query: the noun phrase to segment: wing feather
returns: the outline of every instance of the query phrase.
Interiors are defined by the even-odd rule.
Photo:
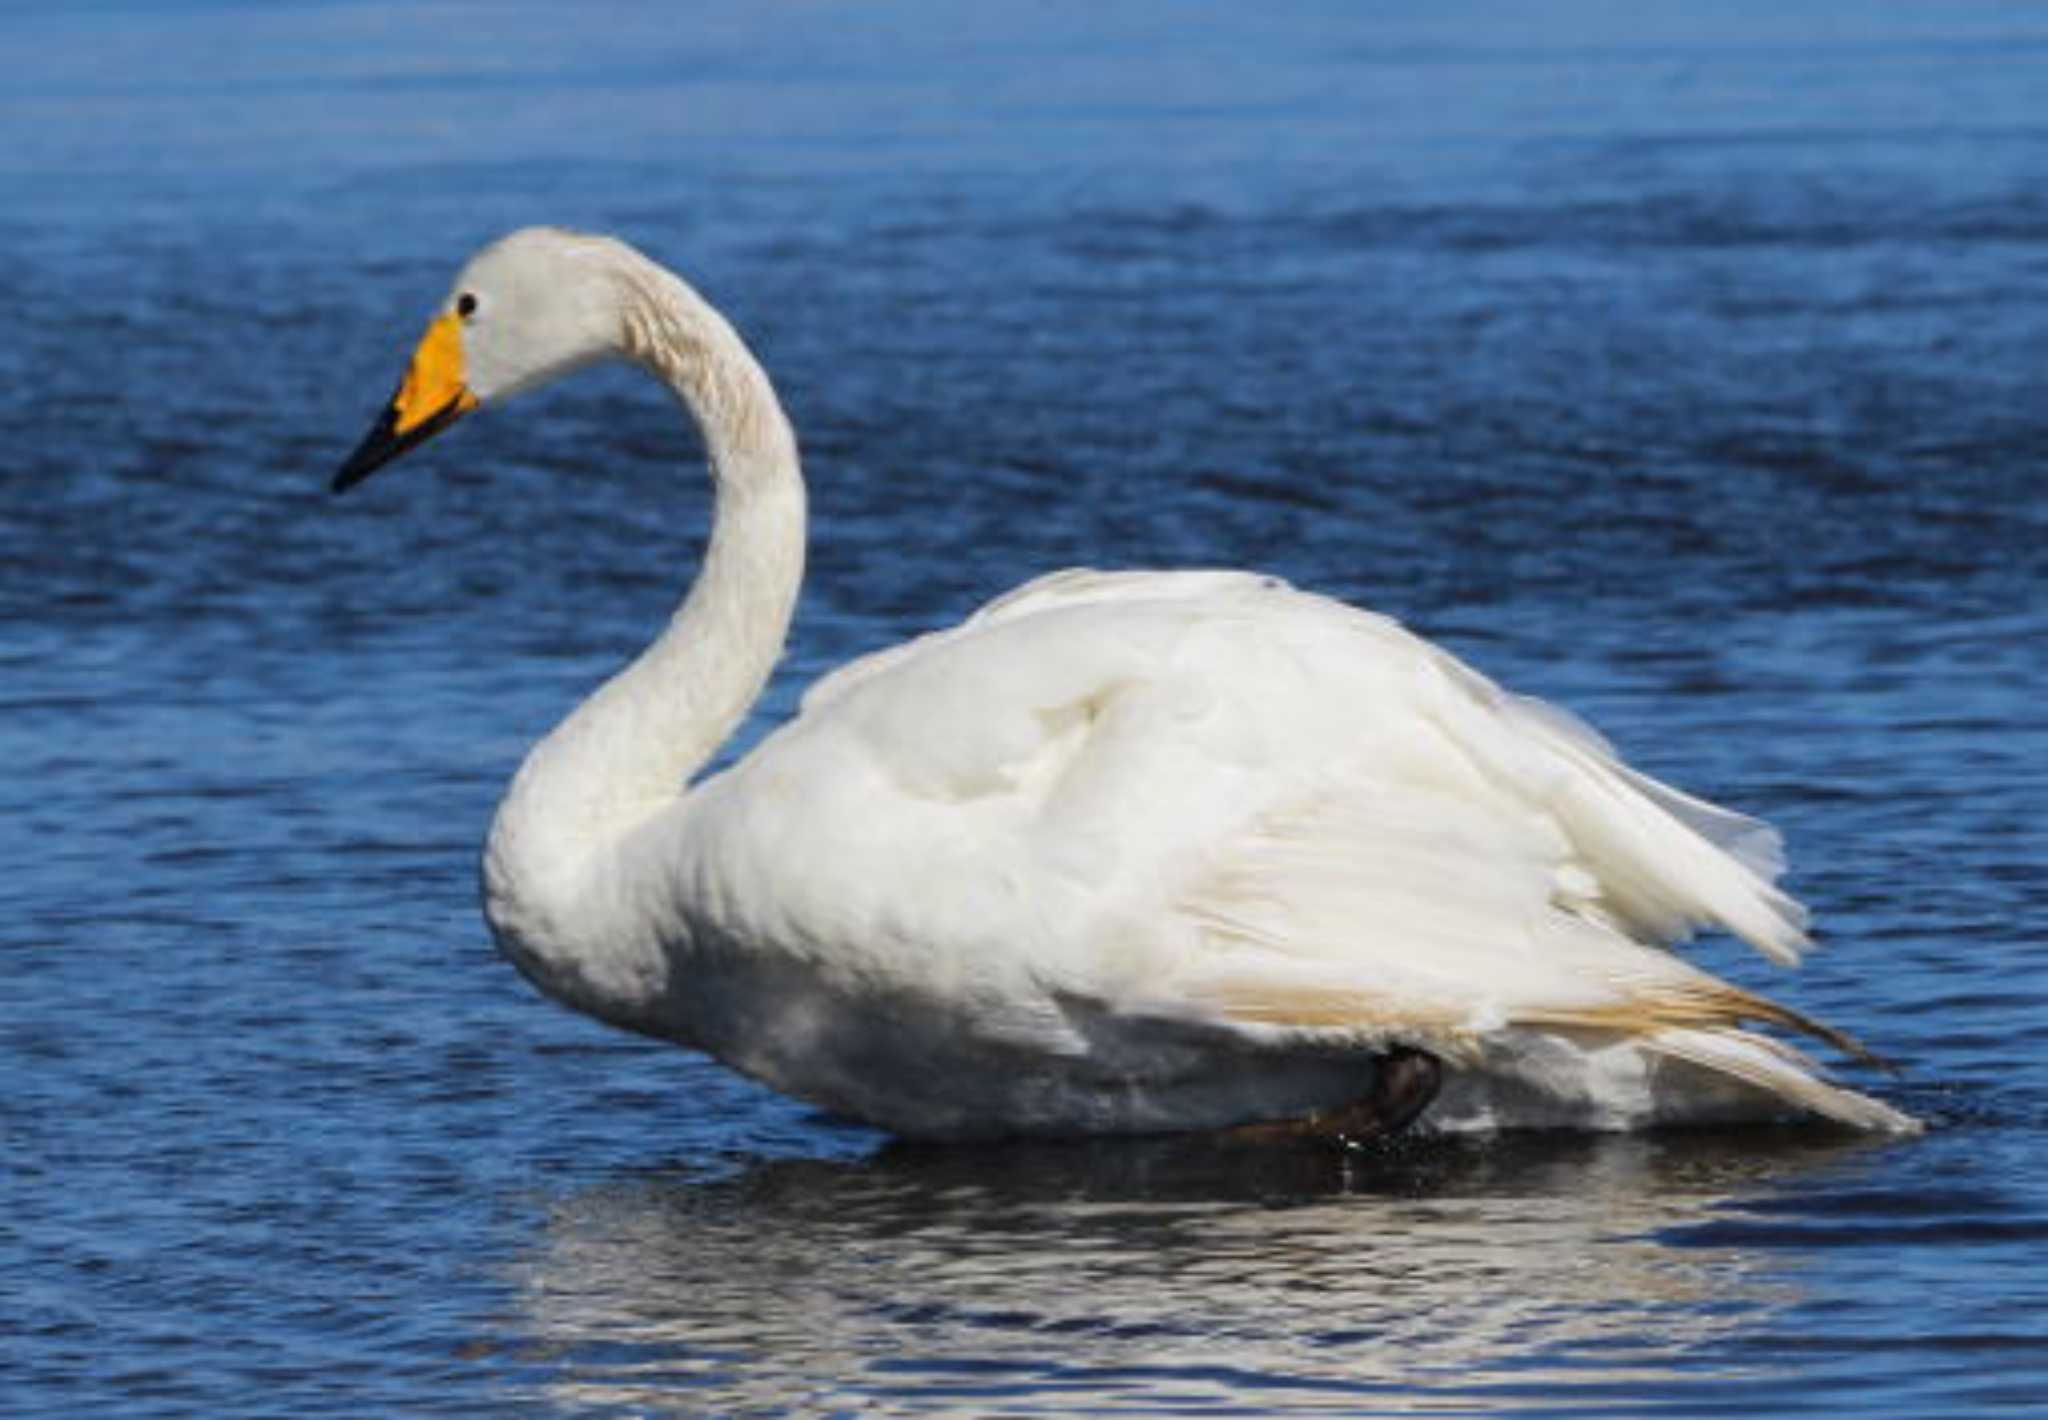
[[[1515,1053],[1503,1041],[1532,1032],[1631,1047],[1642,1058],[1673,1058],[1799,1109],[1860,1127],[1908,1130],[1912,1122],[1888,1107],[1830,1083],[1802,1052],[1744,1027],[1761,1024],[1815,1037],[1866,1063],[1878,1063],[1850,1036],[1768,998],[1713,977],[1663,949],[1664,934],[1643,930],[1652,909],[1615,892],[1613,858],[1657,849],[1611,842],[1612,821],[1589,836],[1587,820],[1645,818],[1661,808],[1615,802],[1627,783],[1602,784],[1596,799],[1550,783],[1541,794],[1517,793],[1529,777],[1493,775],[1494,799],[1463,789],[1388,784],[1360,766],[1285,809],[1270,813],[1220,851],[1177,901],[1203,942],[1175,983],[1183,1007],[1262,1032],[1411,1045],[1480,1071],[1515,1072]],[[1666,832],[1688,851],[1707,842],[1684,824]],[[1597,1070],[1564,1075],[1569,1090],[1593,1089]],[[1726,923],[1696,901],[1693,914]]]
[[[1735,933],[1773,961],[1794,965],[1807,945],[1804,908],[1774,884],[1784,865],[1778,835],[1764,823],[1695,798],[1627,767],[1602,738],[1556,706],[1508,692],[1443,652],[1427,648],[1445,689],[1430,708],[1461,747],[1495,780],[1552,817],[1571,842],[1580,865],[1598,882],[1601,907],[1635,936],[1667,944],[1682,940],[1701,927],[1718,927]]]

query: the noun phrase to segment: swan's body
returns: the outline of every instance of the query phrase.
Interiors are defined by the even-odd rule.
[[[545,992],[611,1023],[703,1050],[779,1089],[913,1136],[1194,1129],[1322,1117],[1371,1092],[1386,1060],[1421,1052],[1442,1065],[1442,1089],[1424,1119],[1441,1127],[1548,1124],[1611,1128],[1814,1114],[1869,1129],[1914,1127],[1890,1107],[1827,1082],[1801,1053],[1744,1025],[1764,1021],[1846,1042],[1834,1032],[1690,967],[1665,949],[1697,927],[1726,928],[1783,962],[1804,947],[1800,907],[1776,889],[1777,839],[1766,827],[1635,775],[1591,731],[1540,703],[1513,696],[1387,619],[1240,572],[1060,573],[1028,584],[951,629],[852,663],[812,687],[799,714],[733,768],[685,787],[757,696],[782,645],[802,571],[804,501],[794,439],[765,376],[726,322],[675,276],[609,239],[532,229],[487,248],[465,269],[387,417],[341,474],[344,486],[474,406],[605,355],[636,360],[674,389],[704,431],[716,492],[714,530],[700,575],[667,631],[533,750],[502,805],[485,853],[485,910],[502,949]]]

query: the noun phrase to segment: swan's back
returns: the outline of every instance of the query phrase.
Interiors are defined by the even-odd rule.
[[[1773,885],[1784,865],[1777,834],[1760,821],[1707,804],[1628,769],[1599,734],[1557,706],[1508,692],[1391,620],[1262,576],[1238,572],[1116,573],[1070,570],[1036,580],[990,603],[962,624],[854,662],[814,684],[789,735],[850,733],[911,785],[955,798],[1010,782],[1058,783],[1069,798],[1113,799],[1119,781],[1194,811],[1222,805],[1217,776],[1244,773],[1244,804],[1266,812],[1303,794],[1355,796],[1370,784],[1404,785],[1551,819],[1605,911],[1641,939],[1669,944],[1704,926],[1733,930],[1774,960],[1794,962],[1804,945],[1802,908]],[[1158,817],[1136,842],[1155,843],[1173,827]],[[1185,759],[1186,777],[1162,782],[1161,769]],[[1058,734],[1086,722],[1087,737]]]

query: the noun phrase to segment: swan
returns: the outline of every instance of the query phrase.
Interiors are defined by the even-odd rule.
[[[784,1093],[906,1136],[935,1138],[1215,1130],[1363,1138],[1408,1128],[1637,1127],[1799,1118],[1903,1134],[1916,1120],[1838,1083],[1783,1035],[1806,1034],[1869,1061],[1844,1033],[1688,964],[1670,949],[1699,928],[1725,929],[1786,965],[1808,944],[1772,829],[1632,771],[1596,733],[1558,709],[1511,693],[1392,620],[1248,571],[1063,571],[1037,578],[946,629],[854,661],[812,685],[795,716],[728,769],[693,779],[754,703],[782,649],[803,572],[806,498],[795,437],[767,376],[729,322],[678,276],[616,238],[535,227],[503,236],[470,259],[430,321],[392,400],[332,480],[337,493],[476,410],[600,360],[626,359],[665,383],[700,431],[715,494],[709,538],[696,578],[661,634],[529,752],[500,803],[482,855],[483,909],[498,947],[543,993],[609,1024],[704,1052]]]

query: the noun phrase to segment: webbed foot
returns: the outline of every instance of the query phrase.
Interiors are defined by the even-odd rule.
[[[1443,1080],[1443,1065],[1429,1053],[1398,1046],[1377,1060],[1372,1087],[1364,1096],[1338,1109],[1316,1113],[1299,1119],[1248,1124],[1231,1131],[1233,1136],[1252,1142],[1271,1142],[1291,1139],[1320,1138],[1347,1144],[1397,1135],[1413,1123],[1436,1098]]]

